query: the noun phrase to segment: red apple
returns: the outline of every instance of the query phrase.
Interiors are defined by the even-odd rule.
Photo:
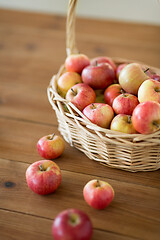
[[[160,129],[160,104],[156,102],[152,101],[147,101],[137,105],[137,106],[134,110],[132,116],[132,121],[133,125],[137,132],[141,133],[142,134],[149,134],[154,132]]]
[[[57,135],[53,134],[42,137],[38,140],[37,145],[37,150],[41,157],[45,158],[46,159],[51,159],[51,160],[56,158],[60,156],[64,151],[65,145],[63,138]]]
[[[54,240],[63,240],[61,239],[68,240],[90,240],[92,236],[93,229],[91,221],[86,213],[78,209],[67,209],[58,214],[53,222],[52,227],[52,233]]]
[[[114,197],[114,191],[111,185],[108,183],[104,181],[96,180],[95,179],[90,181],[84,186],[83,193],[83,195],[86,202],[92,207],[96,209],[103,209],[109,205],[112,201]]]
[[[127,93],[122,93],[124,94],[121,94],[115,98],[112,105],[113,109],[114,110],[116,114],[123,114],[132,115],[132,113],[134,109],[139,103],[138,99],[135,95]]]
[[[153,79],[160,82],[160,75],[156,73],[151,69],[146,67],[147,66],[142,66],[142,68],[149,77],[151,79]]]
[[[80,83],[73,86],[73,87],[69,89],[66,95],[66,99],[70,101],[81,111],[88,105],[91,103],[95,102],[96,95],[93,89],[88,85],[84,83]]]
[[[58,92],[62,97],[65,97],[66,94],[69,89],[73,86],[78,83],[81,83],[82,81],[81,77],[78,73],[74,72],[65,72],[65,73],[61,75],[57,82]]]
[[[115,72],[116,74],[116,67],[117,69],[116,65],[113,60],[109,57],[103,56],[98,56],[100,57],[96,57],[91,60],[91,65],[95,66],[96,65],[102,63],[106,63],[110,64]]]
[[[104,96],[105,103],[109,104],[111,107],[113,103],[113,101],[118,95],[122,94],[122,89],[120,85],[121,84],[112,84],[107,88],[105,89]]]
[[[66,58],[65,63],[65,67],[67,71],[72,72],[77,72],[77,73],[81,74],[82,70],[87,66],[90,64],[90,60],[89,59],[86,55],[82,54],[73,54],[71,55],[70,55]]]
[[[119,114],[115,116],[112,121],[110,127],[111,130],[117,131],[129,134],[133,134],[137,133],[137,132],[133,126],[132,121],[132,116],[130,115],[123,114]]]
[[[116,75],[117,79],[119,79],[119,75],[121,71],[128,63],[122,63],[124,64],[119,64],[116,70]]]
[[[106,63],[102,63],[94,66],[92,65],[90,65],[83,69],[82,74],[82,81],[90,86],[94,89],[104,89],[110,85],[111,84],[112,84],[115,78],[115,73],[113,69],[110,64]]]
[[[34,192],[41,195],[45,195],[53,192],[58,188],[61,182],[61,173],[60,169],[57,164],[50,160],[41,160],[35,162],[28,167],[26,171],[26,180],[29,188]]]
[[[131,64],[127,64],[121,71],[119,77],[119,83],[123,89],[127,92],[132,94],[137,95],[138,91],[139,88],[142,83],[149,78],[147,74],[142,70],[142,65],[141,65],[137,63],[129,63]]]
[[[154,75],[151,75],[151,78],[159,82],[160,82],[160,75],[156,74],[152,74]]]
[[[150,101],[155,101],[159,103],[160,103],[160,82],[157,81],[152,79],[147,79],[149,80],[144,81],[139,88],[138,93],[138,98],[139,102]]]
[[[101,127],[105,128],[109,128],[110,123],[114,116],[114,112],[112,108],[112,107],[107,104],[101,103],[93,103],[87,106],[83,109],[83,114],[93,123]]]

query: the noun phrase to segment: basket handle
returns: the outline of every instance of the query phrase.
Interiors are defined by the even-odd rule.
[[[76,47],[75,32],[75,20],[76,18],[75,14],[76,12],[76,8],[77,0],[69,0],[68,8],[67,13],[66,30],[66,52],[68,57],[70,54],[74,54],[78,53],[78,51]]]

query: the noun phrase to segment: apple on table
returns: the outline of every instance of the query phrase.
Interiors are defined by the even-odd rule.
[[[64,239],[69,240],[90,240],[92,236],[93,230],[92,224],[90,219],[86,213],[81,210],[72,208],[74,209],[67,209],[63,211],[58,214],[53,222],[52,227],[52,233],[54,240],[60,240]]]
[[[40,156],[46,159],[50,159],[51,160],[57,158],[63,153],[65,148],[65,144],[63,138],[53,133],[54,134],[51,134],[44,136],[38,140],[37,145],[37,150]]]
[[[72,103],[81,111],[88,105],[91,103],[95,102],[96,96],[95,91],[88,85],[84,83],[80,83],[75,85],[68,90],[66,95],[66,99]]]
[[[91,180],[84,186],[83,191],[83,195],[86,202],[92,207],[99,210],[102,209],[106,208],[112,201],[114,197],[114,190],[110,184],[108,182],[100,180],[92,179],[94,180]]]
[[[50,160],[44,160],[46,159],[38,161],[37,161],[33,163],[27,168],[26,173],[26,179],[28,187],[34,192],[41,195],[45,195],[53,192],[58,188],[61,183],[61,171],[57,164]]]

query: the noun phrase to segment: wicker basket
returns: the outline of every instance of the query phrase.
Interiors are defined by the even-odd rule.
[[[134,172],[139,171],[152,171],[160,168],[160,130],[152,134],[145,135],[141,134],[126,134],[99,127],[91,122],[70,102],[60,96],[57,91],[57,80],[65,70],[64,63],[60,68],[57,74],[52,77],[50,84],[47,90],[49,101],[53,108],[57,116],[60,132],[64,138],[70,145],[75,147],[87,155],[92,160],[98,161],[107,166]],[[67,56],[78,52],[75,43],[75,11],[77,0],[69,0],[66,29],[66,46]],[[129,61],[127,59],[113,58],[117,65]],[[152,67],[155,72],[160,74],[160,70]]]

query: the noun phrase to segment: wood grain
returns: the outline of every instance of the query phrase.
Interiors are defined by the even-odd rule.
[[[53,221],[52,219],[43,218],[31,215],[25,214],[25,215],[21,213],[17,212],[9,211],[0,209],[0,226],[1,238],[4,240],[8,240],[12,239],[21,240],[25,238],[27,240],[38,240],[36,239],[43,240],[49,240],[53,239],[51,235],[51,228]],[[124,240],[134,240],[134,238],[127,237],[122,235],[118,235],[115,233],[103,231],[94,228],[92,240],[101,239]]]
[[[41,159],[36,150],[36,144],[39,138],[53,132],[59,135],[56,116],[48,102],[46,90],[52,75],[56,73],[66,57],[65,46],[65,17],[59,16],[4,10],[0,9],[0,127],[0,231],[2,240],[21,239],[32,240],[41,239],[52,239],[51,232],[51,224],[58,213],[67,208],[73,207],[83,209],[91,218],[94,229],[93,240],[134,240],[138,239],[149,240],[158,240],[160,235],[160,175],[160,171],[132,173],[106,167],[89,159],[82,153],[67,144],[63,155],[55,160],[62,170],[62,184],[56,192],[47,196],[40,196],[33,193],[26,184],[25,173],[28,166],[35,161]],[[77,48],[91,58],[100,55],[104,55],[134,59],[156,67],[160,67],[160,26],[138,24],[77,18],[76,25]],[[86,182],[93,178],[107,180],[115,190],[115,198],[109,207],[102,211],[98,211],[91,208],[84,201],[82,191]]]
[[[30,122],[13,120],[13,119],[0,118],[0,125],[4,127],[1,131],[0,140],[0,147],[1,157],[5,159],[9,159],[13,161],[18,161],[26,163],[32,163],[37,160],[41,159],[37,152],[36,145],[39,138],[45,135],[49,134],[53,132],[59,134],[57,126],[47,125],[39,123]],[[141,185],[155,187],[160,189],[160,174],[159,176],[160,171],[148,172],[144,172],[130,173],[116,169],[112,169],[102,165],[94,161],[87,158],[83,153],[72,147],[66,143],[65,145],[66,147],[64,152],[59,158],[55,160],[62,170],[69,170],[73,172],[83,173],[90,174],[100,177],[106,177],[109,179],[115,179],[119,181],[125,181],[127,182],[141,184]]]
[[[73,207],[82,209],[91,217],[94,228],[114,232],[131,237],[139,237],[142,239],[151,239],[151,236],[158,240],[160,212],[159,207],[160,192],[158,189],[134,184],[124,183],[119,184],[119,181],[113,180],[109,180],[109,182],[115,190],[115,199],[108,208],[102,211],[98,211],[90,208],[85,202],[82,195],[83,187],[89,180],[94,178],[94,176],[62,170],[62,183],[58,190],[54,193],[47,196],[39,196],[32,192],[27,186],[25,178],[25,172],[28,166],[28,164],[0,159],[1,172],[0,180],[1,184],[0,193],[1,197],[0,202],[1,209],[11,210],[23,213],[24,212],[28,214],[53,219],[62,210]],[[12,183],[11,186],[7,186],[8,182]],[[105,177],[104,180],[108,181]],[[136,201],[134,197],[134,196],[136,196]]]

